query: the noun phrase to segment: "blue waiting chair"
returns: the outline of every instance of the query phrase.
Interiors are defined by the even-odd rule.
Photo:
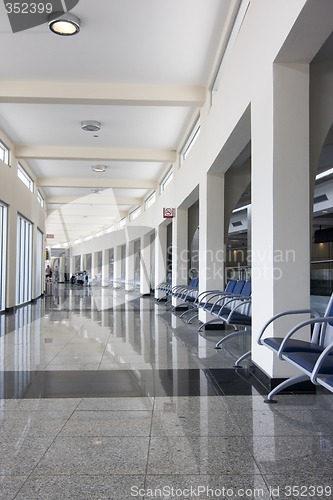
[[[208,312],[211,315],[215,317],[203,323],[198,329],[200,333],[208,324],[217,323],[226,324],[226,319],[237,304],[235,301],[236,299],[243,300],[249,299],[251,295],[251,281],[238,280],[231,294],[217,294],[211,296],[202,307],[203,310]]]
[[[282,382],[269,393],[265,402],[270,403],[275,403],[274,396],[281,391],[298,383],[310,380],[315,383],[330,387],[333,370],[333,293],[328,303],[324,316],[321,318],[319,313],[310,309],[285,311],[274,316],[263,327],[258,338],[259,345],[266,346],[276,354],[279,359],[289,362],[300,370],[301,374],[290,378]],[[264,337],[265,333],[269,325],[281,318],[286,316],[304,314],[306,313],[310,314],[311,318],[302,322],[297,324],[283,337]],[[305,327],[313,327],[311,336],[309,340],[294,339],[295,334]]]
[[[208,290],[197,294],[194,300],[190,300],[188,305],[191,308],[183,312],[180,316],[182,319],[188,312],[192,313],[195,309],[195,313],[189,318],[188,318],[186,322],[189,323],[198,316],[199,308],[203,308],[209,302],[209,298],[219,296],[219,297],[229,295],[231,295],[233,292],[237,282],[237,280],[232,279],[228,281],[224,290]]]

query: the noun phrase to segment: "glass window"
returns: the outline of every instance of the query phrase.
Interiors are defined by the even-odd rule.
[[[126,222],[126,218],[125,217],[119,221],[118,224],[118,228],[121,228],[125,226]]]
[[[156,192],[154,191],[145,201],[145,208],[147,209],[152,205],[155,203],[156,199]]]
[[[9,166],[9,150],[5,144],[1,141],[0,142],[0,160],[2,161]]]
[[[173,172],[172,167],[168,172],[163,179],[160,184],[160,192],[164,192],[164,191],[168,185],[172,180],[173,176]]]
[[[16,269],[16,305],[22,304],[31,300],[31,280],[32,258],[32,223],[23,217],[19,215],[17,221],[17,249],[16,256],[17,254]]]
[[[35,283],[35,293],[36,297],[41,296],[44,290],[44,279],[43,244],[43,234],[38,228],[37,232],[36,249],[35,255],[36,253],[36,260]]]
[[[40,207],[44,207],[44,199],[41,194],[39,190],[37,192],[37,199],[38,203],[42,206]]]
[[[6,303],[5,299],[6,291],[6,265],[7,255],[6,257],[7,251],[7,208],[5,204],[0,203],[0,309],[1,311],[5,309],[5,305]]]
[[[200,124],[199,119],[198,119],[193,128],[187,139],[183,148],[180,155],[180,160],[181,164],[186,159],[188,155],[199,135],[200,131]]]
[[[19,179],[23,182],[30,191],[33,192],[34,188],[34,184],[32,179],[31,178],[19,163],[18,165],[18,175]]]
[[[212,86],[212,101],[219,88],[222,77],[231,52],[235,44],[235,42],[248,9],[251,0],[242,0],[239,7],[237,14],[230,32],[230,34],[225,47],[219,67]]]
[[[135,219],[140,215],[141,211],[141,207],[138,207],[129,214],[129,220],[131,221]]]

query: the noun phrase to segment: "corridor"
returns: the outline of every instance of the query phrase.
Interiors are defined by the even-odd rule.
[[[315,498],[331,498],[333,454],[333,433],[329,418],[333,407],[332,395],[324,393],[307,395],[279,395],[278,404],[269,406],[262,402],[267,391],[251,375],[251,367],[235,370],[232,366],[238,355],[247,349],[249,339],[238,339],[219,352],[213,347],[223,332],[214,330],[199,337],[196,323],[188,325],[155,299],[108,288],[58,285],[53,294],[17,310],[13,315],[1,316],[1,376],[0,438],[2,453],[0,471],[0,499],[17,499],[126,500],[130,498],[296,498],[302,495],[290,494],[292,486]]]

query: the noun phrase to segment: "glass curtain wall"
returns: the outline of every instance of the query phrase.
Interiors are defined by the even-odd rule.
[[[35,296],[38,297],[44,292],[44,273],[42,273],[43,265],[43,233],[37,228],[36,251],[36,259],[35,282]]]
[[[19,305],[27,302],[31,300],[32,258],[32,223],[20,215],[19,214],[17,221],[17,254],[16,277],[16,304]]]
[[[7,241],[7,208],[4,204],[0,203],[0,310],[3,311],[6,306],[5,295],[6,297],[6,263]]]

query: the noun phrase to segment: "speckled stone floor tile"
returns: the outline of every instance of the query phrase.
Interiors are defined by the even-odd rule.
[[[146,470],[149,441],[149,437],[112,437],[96,436],[94,437],[60,437],[56,438],[39,463],[35,470],[36,474],[46,475],[59,474],[70,475],[80,473],[85,475],[128,474],[144,474]]]

